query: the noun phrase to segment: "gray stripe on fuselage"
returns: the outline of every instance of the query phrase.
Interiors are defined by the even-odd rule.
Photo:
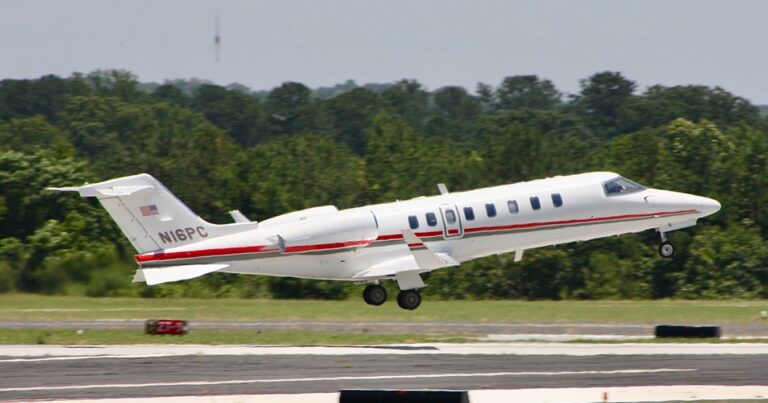
[[[182,258],[164,261],[149,262],[139,265],[144,268],[174,266],[184,264],[202,264],[219,263],[223,261],[238,261],[296,255],[327,255],[352,250],[349,248],[332,250],[282,254],[275,252],[253,252],[237,254],[189,258]],[[519,228],[495,230],[491,229],[473,233],[464,233],[463,238],[452,237],[448,239],[466,239],[517,233],[526,233],[547,230],[608,224],[613,224],[621,222],[629,222],[660,218],[661,217],[640,217],[636,218],[619,219],[610,221],[588,222],[572,224],[550,225],[543,225],[537,228]],[[376,248],[397,245],[408,246],[401,237],[400,239],[375,241],[364,248]],[[446,239],[441,235],[420,238],[423,242],[441,240]],[[663,217],[677,216],[696,213],[667,214]]]

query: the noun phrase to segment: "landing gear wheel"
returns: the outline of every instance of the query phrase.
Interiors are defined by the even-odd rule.
[[[671,257],[674,253],[674,248],[672,244],[666,241],[661,243],[659,247],[659,255],[662,257],[667,258]]]
[[[408,290],[400,291],[397,298],[398,304],[401,308],[408,310],[413,310],[419,307],[422,299],[420,293],[415,289],[413,290]]]
[[[387,291],[383,286],[379,285],[368,285],[363,292],[363,298],[365,302],[371,305],[378,306],[383,304],[387,299]]]

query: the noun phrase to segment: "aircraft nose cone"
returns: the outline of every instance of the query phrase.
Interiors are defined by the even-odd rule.
[[[716,200],[709,198],[702,197],[701,199],[700,208],[699,208],[703,215],[703,216],[707,216],[713,214],[717,212],[721,209],[721,204]]]

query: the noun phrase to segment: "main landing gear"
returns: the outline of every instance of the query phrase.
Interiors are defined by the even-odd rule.
[[[370,305],[378,306],[383,304],[387,299],[387,292],[385,288],[378,284],[373,284],[365,287],[363,294],[364,301]],[[413,310],[419,307],[422,301],[422,297],[417,289],[411,289],[409,290],[403,290],[398,293],[397,300],[398,304],[402,309]]]
[[[658,250],[660,256],[666,258],[673,256],[674,252],[674,246],[668,241],[664,232],[659,231],[661,239],[661,243]]]
[[[404,290],[399,292],[397,297],[398,305],[402,308],[408,310],[413,310],[419,307],[421,303],[422,298],[418,290],[414,289],[409,290]]]
[[[386,289],[382,286],[378,284],[369,285],[364,289],[363,294],[363,298],[365,302],[371,305],[378,306],[383,304],[387,299],[387,293]]]

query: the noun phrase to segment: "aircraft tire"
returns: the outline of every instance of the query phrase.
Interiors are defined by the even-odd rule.
[[[373,284],[366,287],[363,292],[363,298],[366,303],[370,305],[378,306],[383,304],[387,299],[387,292],[385,288],[380,285]]]
[[[666,241],[661,243],[659,247],[659,255],[662,257],[667,258],[671,257],[674,253],[674,248],[672,244]]]
[[[398,305],[403,309],[410,310],[414,310],[420,306],[422,299],[420,294],[418,290],[413,289],[411,290],[404,290],[399,292],[397,297]]]

